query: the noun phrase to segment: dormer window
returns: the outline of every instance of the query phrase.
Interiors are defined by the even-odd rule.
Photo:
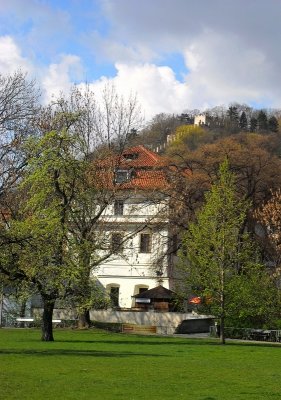
[[[129,179],[129,172],[131,171],[125,170],[116,170],[115,175],[115,182],[118,183],[123,183],[128,181]]]
[[[115,183],[124,183],[130,181],[134,176],[134,170],[132,169],[128,170],[118,169],[115,172]]]
[[[137,159],[139,155],[138,153],[126,153],[128,154],[123,154],[123,158],[127,161],[131,161]]]

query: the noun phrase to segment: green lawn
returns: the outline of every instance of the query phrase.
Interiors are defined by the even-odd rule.
[[[222,347],[214,340],[174,338],[149,336],[135,336],[108,333],[94,330],[86,331],[55,330],[55,342],[50,343],[40,342],[40,331],[33,329],[0,329],[0,399],[29,399],[62,399],[96,399],[148,400],[181,399],[204,400],[248,400],[281,399],[281,346],[265,344],[241,344],[232,342]]]

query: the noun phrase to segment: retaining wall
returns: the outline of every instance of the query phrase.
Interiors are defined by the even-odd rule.
[[[201,327],[196,331],[209,332],[209,327],[213,320],[213,317],[208,315],[200,315],[192,313],[157,312],[153,311],[126,311],[104,310],[90,310],[90,317],[93,322],[94,321],[112,323],[121,323],[141,325],[157,326],[157,333],[162,334],[171,334],[175,333],[178,327],[181,327],[180,333],[191,333],[193,324]],[[199,320],[203,323],[199,325],[195,321]],[[184,324],[182,323],[188,319],[189,324]],[[183,326],[189,327],[185,330],[183,328]],[[192,322],[193,319],[194,324]]]

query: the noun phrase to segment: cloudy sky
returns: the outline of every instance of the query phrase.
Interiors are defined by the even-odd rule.
[[[43,90],[43,100],[47,101],[61,91],[66,92],[73,83],[82,84],[87,81],[97,92],[106,81],[113,81],[119,91],[124,94],[136,93],[148,119],[160,112],[179,113],[186,109],[203,108],[238,101],[261,107],[281,107],[281,0],[0,0],[0,74],[8,74],[20,68],[36,78]]]

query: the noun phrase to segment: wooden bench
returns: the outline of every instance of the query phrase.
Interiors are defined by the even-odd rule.
[[[122,332],[127,333],[147,334],[155,334],[157,330],[157,327],[155,326],[142,325],[130,324],[122,324]]]

